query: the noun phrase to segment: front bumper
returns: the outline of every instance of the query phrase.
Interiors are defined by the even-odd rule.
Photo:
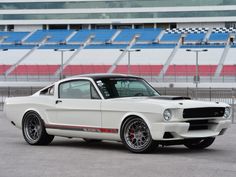
[[[185,122],[171,122],[155,123],[151,124],[150,130],[151,132],[152,138],[155,140],[164,140],[168,141],[173,140],[179,140],[186,139],[197,138],[214,137],[219,135],[223,135],[226,129],[230,126],[231,122],[231,120],[213,120],[207,125],[208,127],[207,129],[199,130],[189,130],[190,124],[191,123]]]

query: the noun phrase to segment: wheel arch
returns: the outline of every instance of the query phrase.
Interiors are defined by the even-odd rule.
[[[150,131],[150,123],[145,115],[141,113],[137,113],[133,112],[134,113],[128,113],[124,115],[121,121],[120,126],[120,137],[124,126],[127,122],[128,121],[131,119],[136,118],[134,117],[138,117],[144,120],[144,121],[147,125]],[[151,131],[150,133],[152,134]]]
[[[24,112],[24,115],[22,119],[22,132],[25,140],[28,144],[33,145],[47,145],[51,143],[54,138],[54,135],[49,135],[46,130],[45,125],[45,123],[38,111],[37,111],[34,109],[29,109]],[[38,126],[36,122],[34,126],[36,127],[37,126],[40,128],[35,128],[38,130],[33,130],[37,132],[37,135],[36,140],[31,133],[31,135],[29,135],[29,131],[30,132],[27,127],[28,127],[27,122],[30,118],[30,116],[28,120],[27,119],[30,114],[37,117],[38,121]],[[35,129],[34,127],[33,129]]]
[[[25,118],[28,114],[33,112],[39,115],[39,117],[40,117],[44,124],[45,126],[45,123],[42,117],[39,112],[35,109],[33,108],[32,108],[25,110],[25,112],[23,114],[23,115],[21,123],[21,127]]]
[[[150,128],[150,122],[148,118],[143,114],[139,113],[131,113],[124,116],[124,117],[121,124],[120,133],[120,137],[124,145],[132,152],[137,153],[141,153],[150,152],[154,150],[157,147],[158,143],[157,141],[153,140],[152,135]],[[133,144],[132,140],[128,140],[127,139],[125,133],[124,133],[126,125],[129,125],[129,121],[130,122],[134,121],[131,119],[138,120],[142,119],[142,121],[146,123],[145,128],[146,126],[148,127],[146,130],[146,134],[150,137],[145,140],[142,139],[144,142],[143,146],[139,144],[138,147],[135,148],[132,144],[131,146],[130,143]],[[139,137],[138,140],[134,140],[137,141],[141,141],[141,139]],[[148,132],[147,130],[148,128],[149,130]],[[128,141],[130,142],[128,143],[127,141]]]

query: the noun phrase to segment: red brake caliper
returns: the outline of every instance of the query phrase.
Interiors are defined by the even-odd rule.
[[[132,127],[129,131],[129,136],[131,141],[133,141],[134,137],[134,129]]]

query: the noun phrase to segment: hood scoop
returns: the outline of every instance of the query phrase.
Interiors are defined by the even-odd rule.
[[[176,96],[154,96],[156,97],[151,97],[151,99],[155,99],[168,100],[191,100],[191,98],[190,97]]]

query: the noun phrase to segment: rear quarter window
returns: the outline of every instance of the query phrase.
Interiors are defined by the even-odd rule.
[[[41,91],[40,94],[41,95],[49,96],[53,96],[54,94],[54,85],[52,86],[47,88]]]

